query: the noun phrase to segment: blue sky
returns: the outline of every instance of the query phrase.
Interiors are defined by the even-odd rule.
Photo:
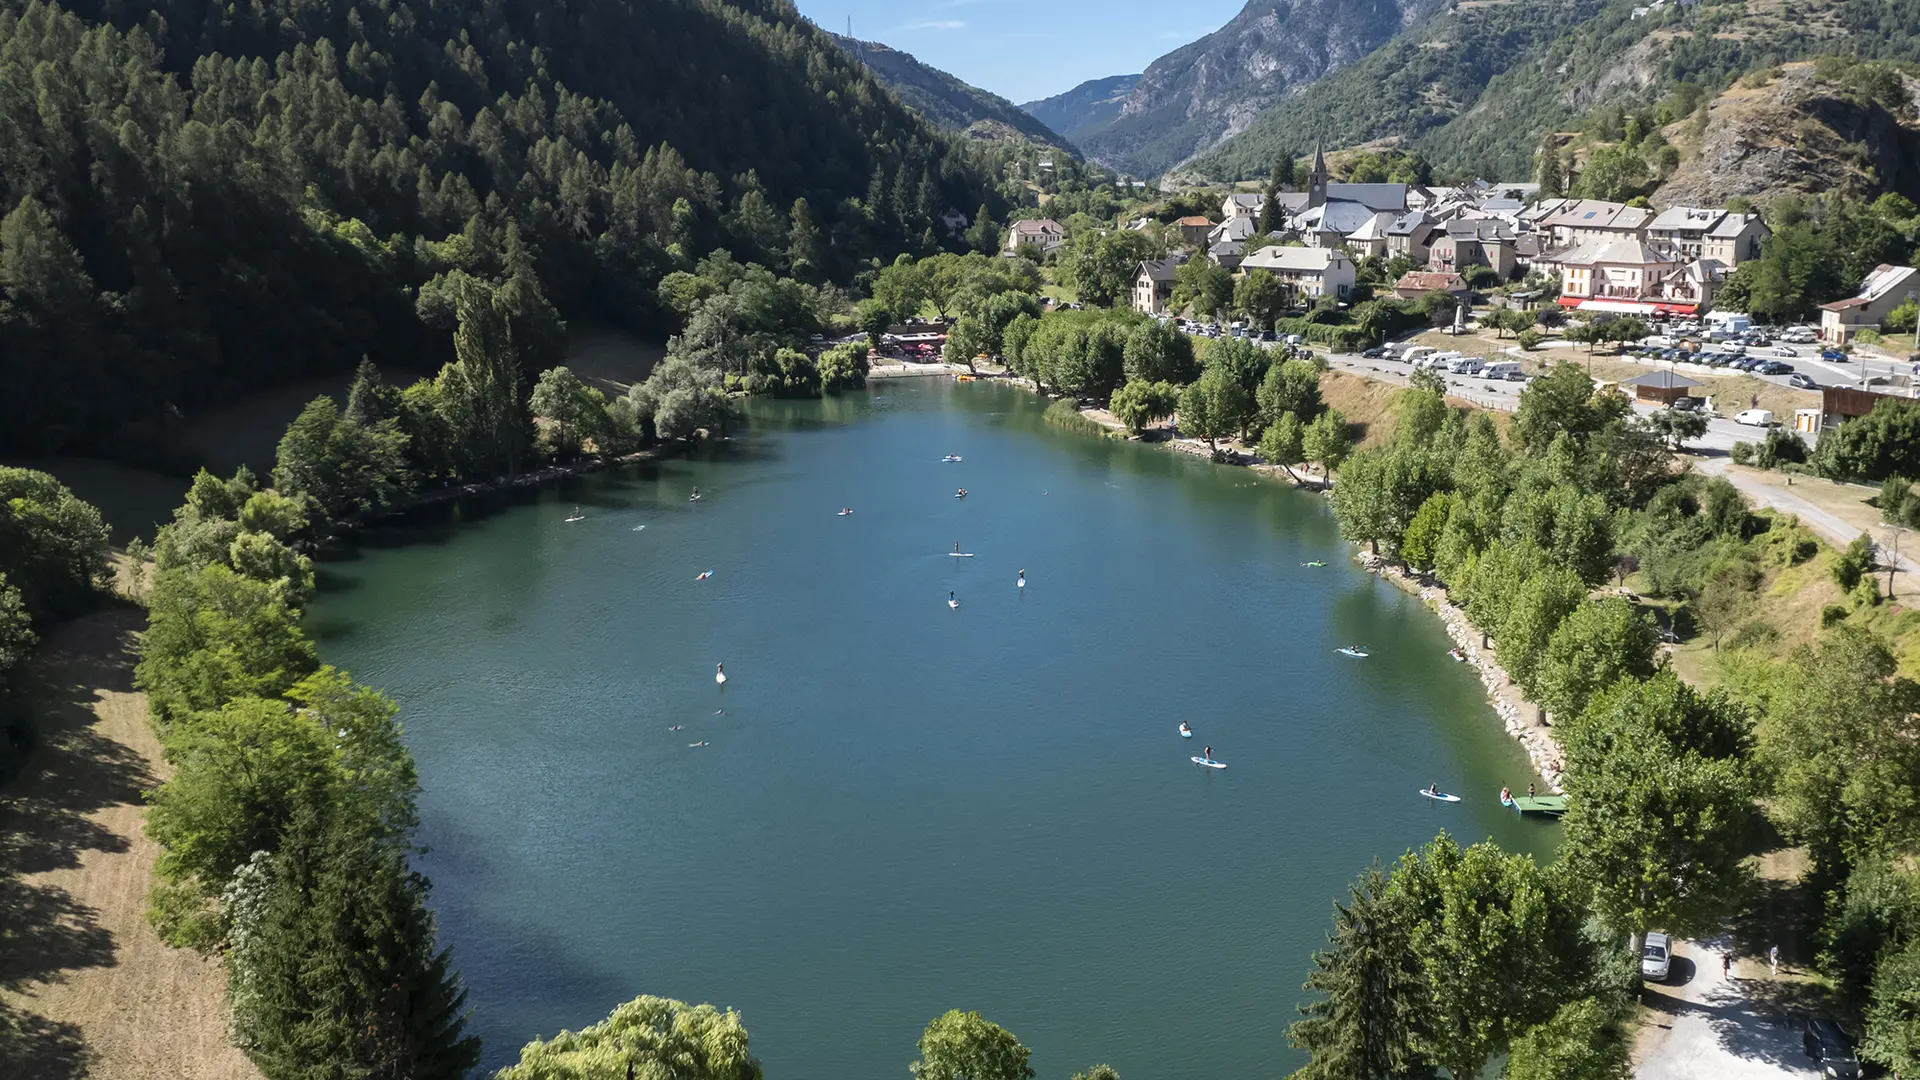
[[[880,42],[909,53],[928,64],[1017,103],[1057,94],[1092,78],[1140,72],[1152,60],[1225,24],[1244,6],[1245,0],[1190,0],[1174,5],[1152,0],[794,0],[800,11],[828,30],[844,34],[849,16],[855,38]],[[1020,43],[1050,42],[1053,55],[1042,57]]]

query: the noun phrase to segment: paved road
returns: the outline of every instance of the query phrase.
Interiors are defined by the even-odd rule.
[[[1780,1080],[1819,1076],[1804,1053],[1787,1008],[1776,1001],[1781,985],[1768,977],[1763,962],[1740,965],[1744,975],[1727,981],[1721,974],[1722,942],[1679,942],[1675,948],[1673,975],[1668,985],[1645,987],[1646,1023],[1635,1051],[1635,1076],[1641,1080]]]

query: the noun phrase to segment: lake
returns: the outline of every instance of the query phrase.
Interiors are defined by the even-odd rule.
[[[1496,791],[1532,775],[1434,618],[1417,600],[1354,567],[1321,498],[1233,469],[1131,443],[1065,433],[1042,422],[1043,400],[1008,387],[921,378],[817,403],[754,402],[750,429],[710,455],[602,474],[498,506],[452,510],[322,568],[323,594],[307,618],[324,658],[396,697],[423,783],[420,837],[442,933],[465,977],[488,1068],[512,1061],[524,1040],[596,1022],[641,992],[736,1007],[776,1080],[903,1079],[925,1022],[949,1008],[976,1009],[1021,1037],[1046,1079],[1108,1061],[1125,1076],[1280,1075],[1302,1061],[1283,1039],[1336,898],[1371,859],[1390,860],[1442,830],[1545,856],[1558,830],[1501,811]],[[1466,801],[1443,806],[1415,791],[1434,781]],[[1189,763],[1209,743],[1225,771]],[[1374,650],[1364,661],[1333,652],[1355,642]]]

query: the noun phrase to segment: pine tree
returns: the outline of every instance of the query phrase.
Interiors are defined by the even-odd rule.
[[[394,841],[376,839],[355,828],[322,825],[322,814],[305,813],[271,864],[271,885],[245,927],[236,926],[237,945],[229,961],[245,994],[236,996],[236,1019],[245,1047],[270,1080],[307,1080],[312,1077],[353,1077],[368,1080],[458,1080],[479,1061],[479,1039],[463,1035],[465,994],[451,968],[448,951],[436,946],[434,918],[425,905],[426,881],[406,867],[406,849]]]
[[[1410,947],[1407,904],[1391,890],[1388,874],[1375,864],[1351,888],[1350,902],[1335,905],[1335,924],[1327,951],[1318,953],[1304,988],[1326,996],[1300,1009],[1305,1017],[1288,1028],[1288,1041],[1311,1054],[1311,1062],[1295,1075],[1305,1080],[1373,1080],[1419,1074],[1424,1066],[1412,1050],[1426,1022],[1420,963]]]
[[[398,393],[385,384],[377,367],[371,360],[363,356],[350,386],[344,417],[363,426],[371,426],[396,415],[398,408]]]
[[[1536,158],[1536,180],[1539,185],[1539,195],[1544,198],[1561,196],[1564,192],[1565,169],[1558,145],[1551,133],[1542,143]]]
[[[1281,231],[1284,226],[1283,213],[1278,197],[1280,188],[1277,182],[1271,182],[1264,193],[1257,227],[1259,234],[1263,236]]]

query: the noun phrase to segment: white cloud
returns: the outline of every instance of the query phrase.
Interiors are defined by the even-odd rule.
[[[966,29],[968,25],[966,21],[954,19],[943,20],[937,19],[929,19],[903,25],[890,32],[895,33],[929,30],[936,31],[956,31]]]

